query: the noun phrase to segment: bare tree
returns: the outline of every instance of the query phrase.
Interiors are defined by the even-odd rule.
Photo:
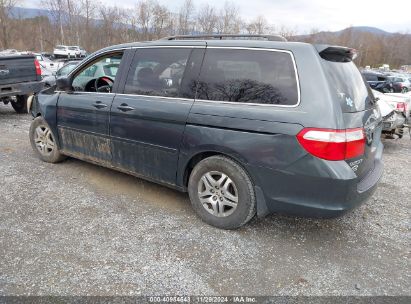
[[[92,45],[92,28],[94,24],[94,20],[96,12],[96,8],[97,4],[96,1],[92,0],[81,0],[80,5],[80,14],[82,22],[81,22],[79,27],[81,42],[82,40],[83,45],[86,49],[90,49]]]
[[[172,27],[170,23],[171,16],[170,12],[167,7],[163,6],[158,3],[153,4],[153,16],[151,24],[152,31],[155,38],[160,38],[168,34],[167,31],[169,31]]]
[[[60,35],[58,42],[64,44],[65,42],[65,38],[64,31],[63,27],[65,26],[65,4],[63,0],[43,0],[43,4],[49,11],[54,24],[56,25],[56,30],[59,31]]]
[[[280,35],[284,37],[289,40],[292,40],[292,36],[293,37],[297,34],[297,30],[290,27],[284,26],[286,25],[281,25],[278,29],[274,29],[275,33]]]
[[[152,7],[153,9],[153,1],[147,0],[142,0],[138,2],[137,7],[137,26],[138,26],[137,30],[140,30],[142,35],[141,38],[143,40],[149,40],[149,36],[150,26],[153,16]]]
[[[250,22],[246,27],[248,33],[251,34],[263,34],[269,32],[269,25],[265,17],[261,15],[260,15]]]
[[[99,7],[99,16],[101,19],[100,26],[99,24],[100,29],[98,32],[98,38],[100,42],[100,47],[115,44],[116,30],[117,22],[120,18],[120,12],[118,8],[116,7],[105,6],[103,5]]]
[[[209,34],[213,33],[216,29],[218,18],[216,11],[216,9],[208,4],[204,4],[199,10],[197,14],[197,27],[200,32],[205,34]]]
[[[0,0],[0,32],[1,30],[0,36],[1,34],[0,40],[3,48],[5,49],[9,48],[10,42],[11,32],[13,27],[12,24],[12,18],[10,18],[11,10],[15,7],[18,2],[17,0]]]
[[[239,14],[239,8],[232,2],[225,2],[224,7],[222,8],[218,17],[217,27],[217,31],[219,34],[223,33],[227,33],[236,34],[240,32],[244,23]]]
[[[164,36],[178,33],[189,34],[197,32],[206,33],[237,33],[246,32],[251,34],[272,33],[278,33],[290,40],[350,46],[357,49],[359,53],[356,63],[362,66],[366,65],[377,66],[386,63],[393,67],[397,67],[411,63],[411,35],[406,33],[386,34],[370,33],[349,29],[345,30],[340,33],[321,32],[317,29],[313,29],[305,35],[297,35],[297,30],[291,27],[277,24],[273,25],[268,22],[263,15],[257,17],[246,23],[241,19],[239,9],[234,2],[225,2],[221,9],[209,4],[202,5],[196,9],[193,0],[186,0],[177,12],[172,11],[157,0],[138,0],[135,9],[122,9],[92,0],[43,0],[43,4],[49,11],[47,15],[30,18],[23,16],[11,15],[15,6],[19,0],[0,0],[0,46],[4,48],[12,48],[36,51],[51,51],[55,45],[61,43],[81,45],[89,51],[93,51],[108,45],[125,42],[157,39]]]
[[[192,31],[194,27],[192,22],[192,18],[194,14],[195,8],[192,0],[185,0],[179,12],[179,19],[178,17],[179,23],[179,34],[187,35],[188,34]]]

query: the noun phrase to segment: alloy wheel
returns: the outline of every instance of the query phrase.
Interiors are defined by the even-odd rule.
[[[232,214],[236,210],[238,203],[238,193],[237,188],[232,179],[222,172],[215,171],[211,171],[204,174],[199,181],[198,186],[198,194],[201,204],[208,212],[217,217],[226,217]]]
[[[39,125],[35,130],[34,139],[35,145],[38,150],[41,154],[46,156],[51,154],[55,148],[55,144],[53,136],[51,130],[47,127],[43,125]]]

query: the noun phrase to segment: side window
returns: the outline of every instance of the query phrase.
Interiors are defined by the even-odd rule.
[[[188,61],[192,50],[189,48],[149,48],[145,49],[138,49],[131,65],[123,93],[130,94],[155,96],[174,97],[178,97],[182,96],[181,89]]]
[[[294,105],[298,104],[298,91],[295,68],[290,53],[258,50],[214,49],[210,48],[206,52],[198,86],[197,97],[199,99],[207,100],[240,102],[261,104]]]
[[[366,81],[377,81],[378,79],[376,75],[369,74],[365,74],[365,77]]]
[[[116,78],[117,71],[119,67],[122,57],[122,53],[116,53],[114,54],[106,55],[97,59],[80,70],[76,74],[73,79],[72,86],[75,91],[98,92],[110,92]]]

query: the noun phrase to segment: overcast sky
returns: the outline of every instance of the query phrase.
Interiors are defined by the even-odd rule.
[[[280,26],[283,25],[295,29],[300,33],[307,33],[313,28],[333,31],[343,29],[350,26],[370,26],[377,27],[390,32],[411,32],[411,0],[395,0],[391,1],[373,0],[237,0],[232,2],[237,5],[243,18],[249,20],[259,15],[264,15],[269,23]],[[130,8],[132,8],[138,0],[100,0],[107,4]],[[204,4],[207,3],[217,7],[222,7],[225,0],[193,0],[197,10]],[[161,3],[167,6],[174,11],[178,11],[179,7],[185,0],[157,0]],[[25,6],[34,7],[41,7],[41,0],[22,0]]]

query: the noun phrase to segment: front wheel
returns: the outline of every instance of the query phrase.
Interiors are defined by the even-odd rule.
[[[224,229],[236,229],[247,223],[256,214],[256,200],[253,185],[250,178],[244,169],[236,162],[224,156],[212,156],[201,161],[196,165],[191,174],[189,179],[188,190],[191,202],[194,209],[200,218],[205,222],[213,226]]]
[[[403,87],[401,91],[401,93],[407,93],[408,92],[408,88],[407,87]]]
[[[27,102],[28,96],[26,95],[18,95],[17,97],[16,95],[16,100],[11,101],[11,104],[13,108],[16,112],[20,114],[27,113]]]
[[[66,158],[66,157],[59,152],[56,141],[56,138],[51,129],[45,120],[40,116],[32,121],[30,128],[29,135],[32,148],[39,157],[43,161],[51,163],[55,163],[60,162]]]

